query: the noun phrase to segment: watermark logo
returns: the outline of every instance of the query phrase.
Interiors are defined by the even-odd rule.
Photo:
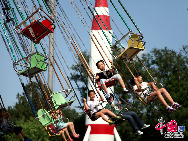
[[[184,138],[183,131],[184,133],[185,127],[186,126],[177,126],[177,122],[174,120],[172,120],[166,124],[165,125],[165,120],[163,120],[162,116],[159,120],[158,118],[159,123],[155,126],[156,130],[160,130],[161,135],[165,134],[164,135],[164,137],[167,138]],[[164,132],[163,134],[163,128],[167,127],[165,128],[167,128],[167,132]]]

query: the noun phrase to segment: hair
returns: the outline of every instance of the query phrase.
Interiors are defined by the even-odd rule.
[[[112,94],[111,93],[109,99],[113,98],[114,100],[114,95]]]
[[[135,72],[134,75],[136,77],[141,76],[141,73],[139,72]],[[131,84],[134,85],[135,85],[134,77],[132,77],[130,81]]]
[[[90,93],[94,92],[95,94],[94,90],[90,90],[88,91],[88,95],[89,97]]]
[[[141,76],[141,73],[139,72],[135,72],[137,73],[134,73],[135,78],[136,77]]]
[[[104,61],[103,60],[99,60],[96,64],[96,65],[98,69],[98,65],[101,61],[104,65]]]

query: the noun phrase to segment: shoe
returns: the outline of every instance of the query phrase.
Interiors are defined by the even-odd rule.
[[[172,108],[176,109],[182,107],[182,105],[180,105],[176,102],[172,104]]]
[[[123,90],[123,94],[125,94],[129,93],[129,90],[125,89],[127,90]]]
[[[109,121],[109,125],[113,125],[115,122],[113,121]]]
[[[175,109],[171,107],[173,106],[168,106],[167,108],[166,106],[166,110],[169,112],[173,112]]]
[[[121,117],[120,116],[116,116],[116,119],[120,119]]]
[[[80,135],[75,133],[73,135],[74,138],[79,138]]]
[[[144,124],[142,128],[140,129],[142,129],[150,127],[150,125],[148,125]]]
[[[138,132],[137,130],[135,134],[140,135],[144,134],[143,133],[142,131],[138,130]]]
[[[68,137],[68,141],[73,141],[73,139],[69,138]]]

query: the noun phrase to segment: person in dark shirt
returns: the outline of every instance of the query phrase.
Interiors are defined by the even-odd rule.
[[[118,80],[123,89],[123,94],[128,93],[128,90],[127,90],[123,81],[123,80],[119,74],[115,74],[114,71],[115,73],[115,69],[113,66],[112,69],[108,70],[106,70],[105,65],[103,60],[99,60],[96,64],[97,68],[101,70],[102,72],[96,74],[96,78],[95,76],[96,81],[100,81],[101,86],[103,90],[104,90],[107,95],[107,97],[110,97],[110,95],[105,84],[105,82],[108,82],[114,80],[112,79],[117,80]]]
[[[30,141],[33,139],[29,139],[25,136],[23,131],[22,130],[23,128],[19,126],[15,126],[12,124],[11,124],[10,120],[7,120],[11,117],[10,116],[6,111],[5,109],[0,109],[0,130],[5,134],[13,132],[17,135],[20,141],[24,141],[22,139],[23,136],[24,140],[25,141]]]

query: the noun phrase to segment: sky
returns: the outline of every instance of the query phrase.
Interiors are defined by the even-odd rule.
[[[176,51],[179,51],[183,45],[188,45],[188,0],[125,0],[127,1],[122,0],[123,4],[142,32],[144,39],[146,42],[145,48],[145,52],[150,52],[154,48],[162,48],[167,47]],[[4,102],[5,107],[10,106],[14,106],[17,101],[16,98],[16,94],[23,92],[20,82],[13,68],[12,62],[1,37],[0,38],[0,67],[1,65],[0,74],[0,93]],[[62,2],[61,0],[60,2],[64,10],[69,17],[72,23],[80,37],[84,43],[86,48],[90,51],[90,40],[85,28],[81,22],[79,17],[75,11],[69,0],[65,0]],[[110,16],[116,21],[118,26],[125,35],[128,32],[125,25],[117,14],[109,0],[108,1]],[[70,67],[75,62],[71,59],[69,51],[63,48],[63,53]],[[58,44],[65,44],[61,35],[58,33],[54,35]],[[126,21],[131,25],[130,20],[126,17],[126,13],[121,9],[120,11],[125,18]],[[81,4],[77,0],[76,2],[82,13],[86,13],[85,12]],[[91,22],[86,14],[84,14],[89,26],[91,27]],[[54,89],[58,90],[59,86],[55,86],[57,82],[58,84],[58,80],[54,79]],[[75,102],[73,106],[78,106],[78,102]],[[113,0],[114,3],[118,5],[117,0]],[[115,28],[114,30],[115,34],[119,35]],[[133,32],[136,31],[133,27]],[[94,1],[92,1],[92,2],[94,6]],[[114,27],[112,24],[112,28]]]

